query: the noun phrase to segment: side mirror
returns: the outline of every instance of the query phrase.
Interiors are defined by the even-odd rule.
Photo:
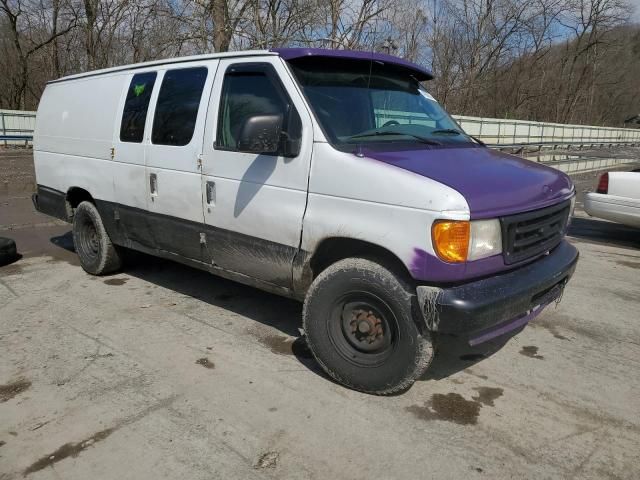
[[[283,115],[277,114],[275,115],[258,115],[249,117],[244,124],[241,130],[239,138],[237,142],[237,150],[241,152],[262,154],[270,154],[279,153],[281,145],[283,120]]]

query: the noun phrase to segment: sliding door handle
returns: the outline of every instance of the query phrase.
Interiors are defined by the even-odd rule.
[[[213,181],[207,181],[206,184],[206,200],[207,204],[211,206],[215,206],[215,182]]]
[[[157,196],[158,192],[158,187],[157,176],[154,172],[149,175],[149,180],[150,192],[151,196]]]

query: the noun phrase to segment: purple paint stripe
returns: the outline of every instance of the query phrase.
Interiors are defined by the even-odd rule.
[[[548,304],[549,303],[542,305],[533,311],[494,327],[488,331],[477,337],[472,338],[468,343],[472,346],[475,346],[482,343],[510,332],[526,324],[530,321],[537,317]]]
[[[407,265],[411,274],[414,279],[432,282],[456,282],[464,280],[468,280],[519,267],[529,262],[534,259],[528,259],[518,264],[506,266],[502,254],[496,255],[482,259],[473,261],[458,263],[448,263],[431,254],[420,248],[414,248],[414,254],[409,264]]]

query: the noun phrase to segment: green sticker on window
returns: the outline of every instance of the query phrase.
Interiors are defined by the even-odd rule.
[[[134,93],[137,98],[139,96],[144,92],[145,88],[146,84],[144,84],[136,85],[138,84],[134,85]]]

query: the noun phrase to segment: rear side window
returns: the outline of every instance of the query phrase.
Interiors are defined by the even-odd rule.
[[[237,150],[237,142],[242,128],[247,119],[252,116],[259,115],[281,114],[286,117],[289,107],[281,87],[275,83],[264,71],[247,71],[240,69],[235,70],[232,68],[225,74],[220,106],[216,147],[227,150]]]
[[[187,145],[191,140],[194,132],[200,101],[207,75],[207,69],[203,67],[170,70],[165,73],[159,93],[153,122],[152,139],[152,144],[179,146]]]
[[[155,71],[133,75],[128,91],[123,111],[120,133],[120,140],[124,142],[142,143],[143,138],[146,118],[150,99],[157,75]]]

